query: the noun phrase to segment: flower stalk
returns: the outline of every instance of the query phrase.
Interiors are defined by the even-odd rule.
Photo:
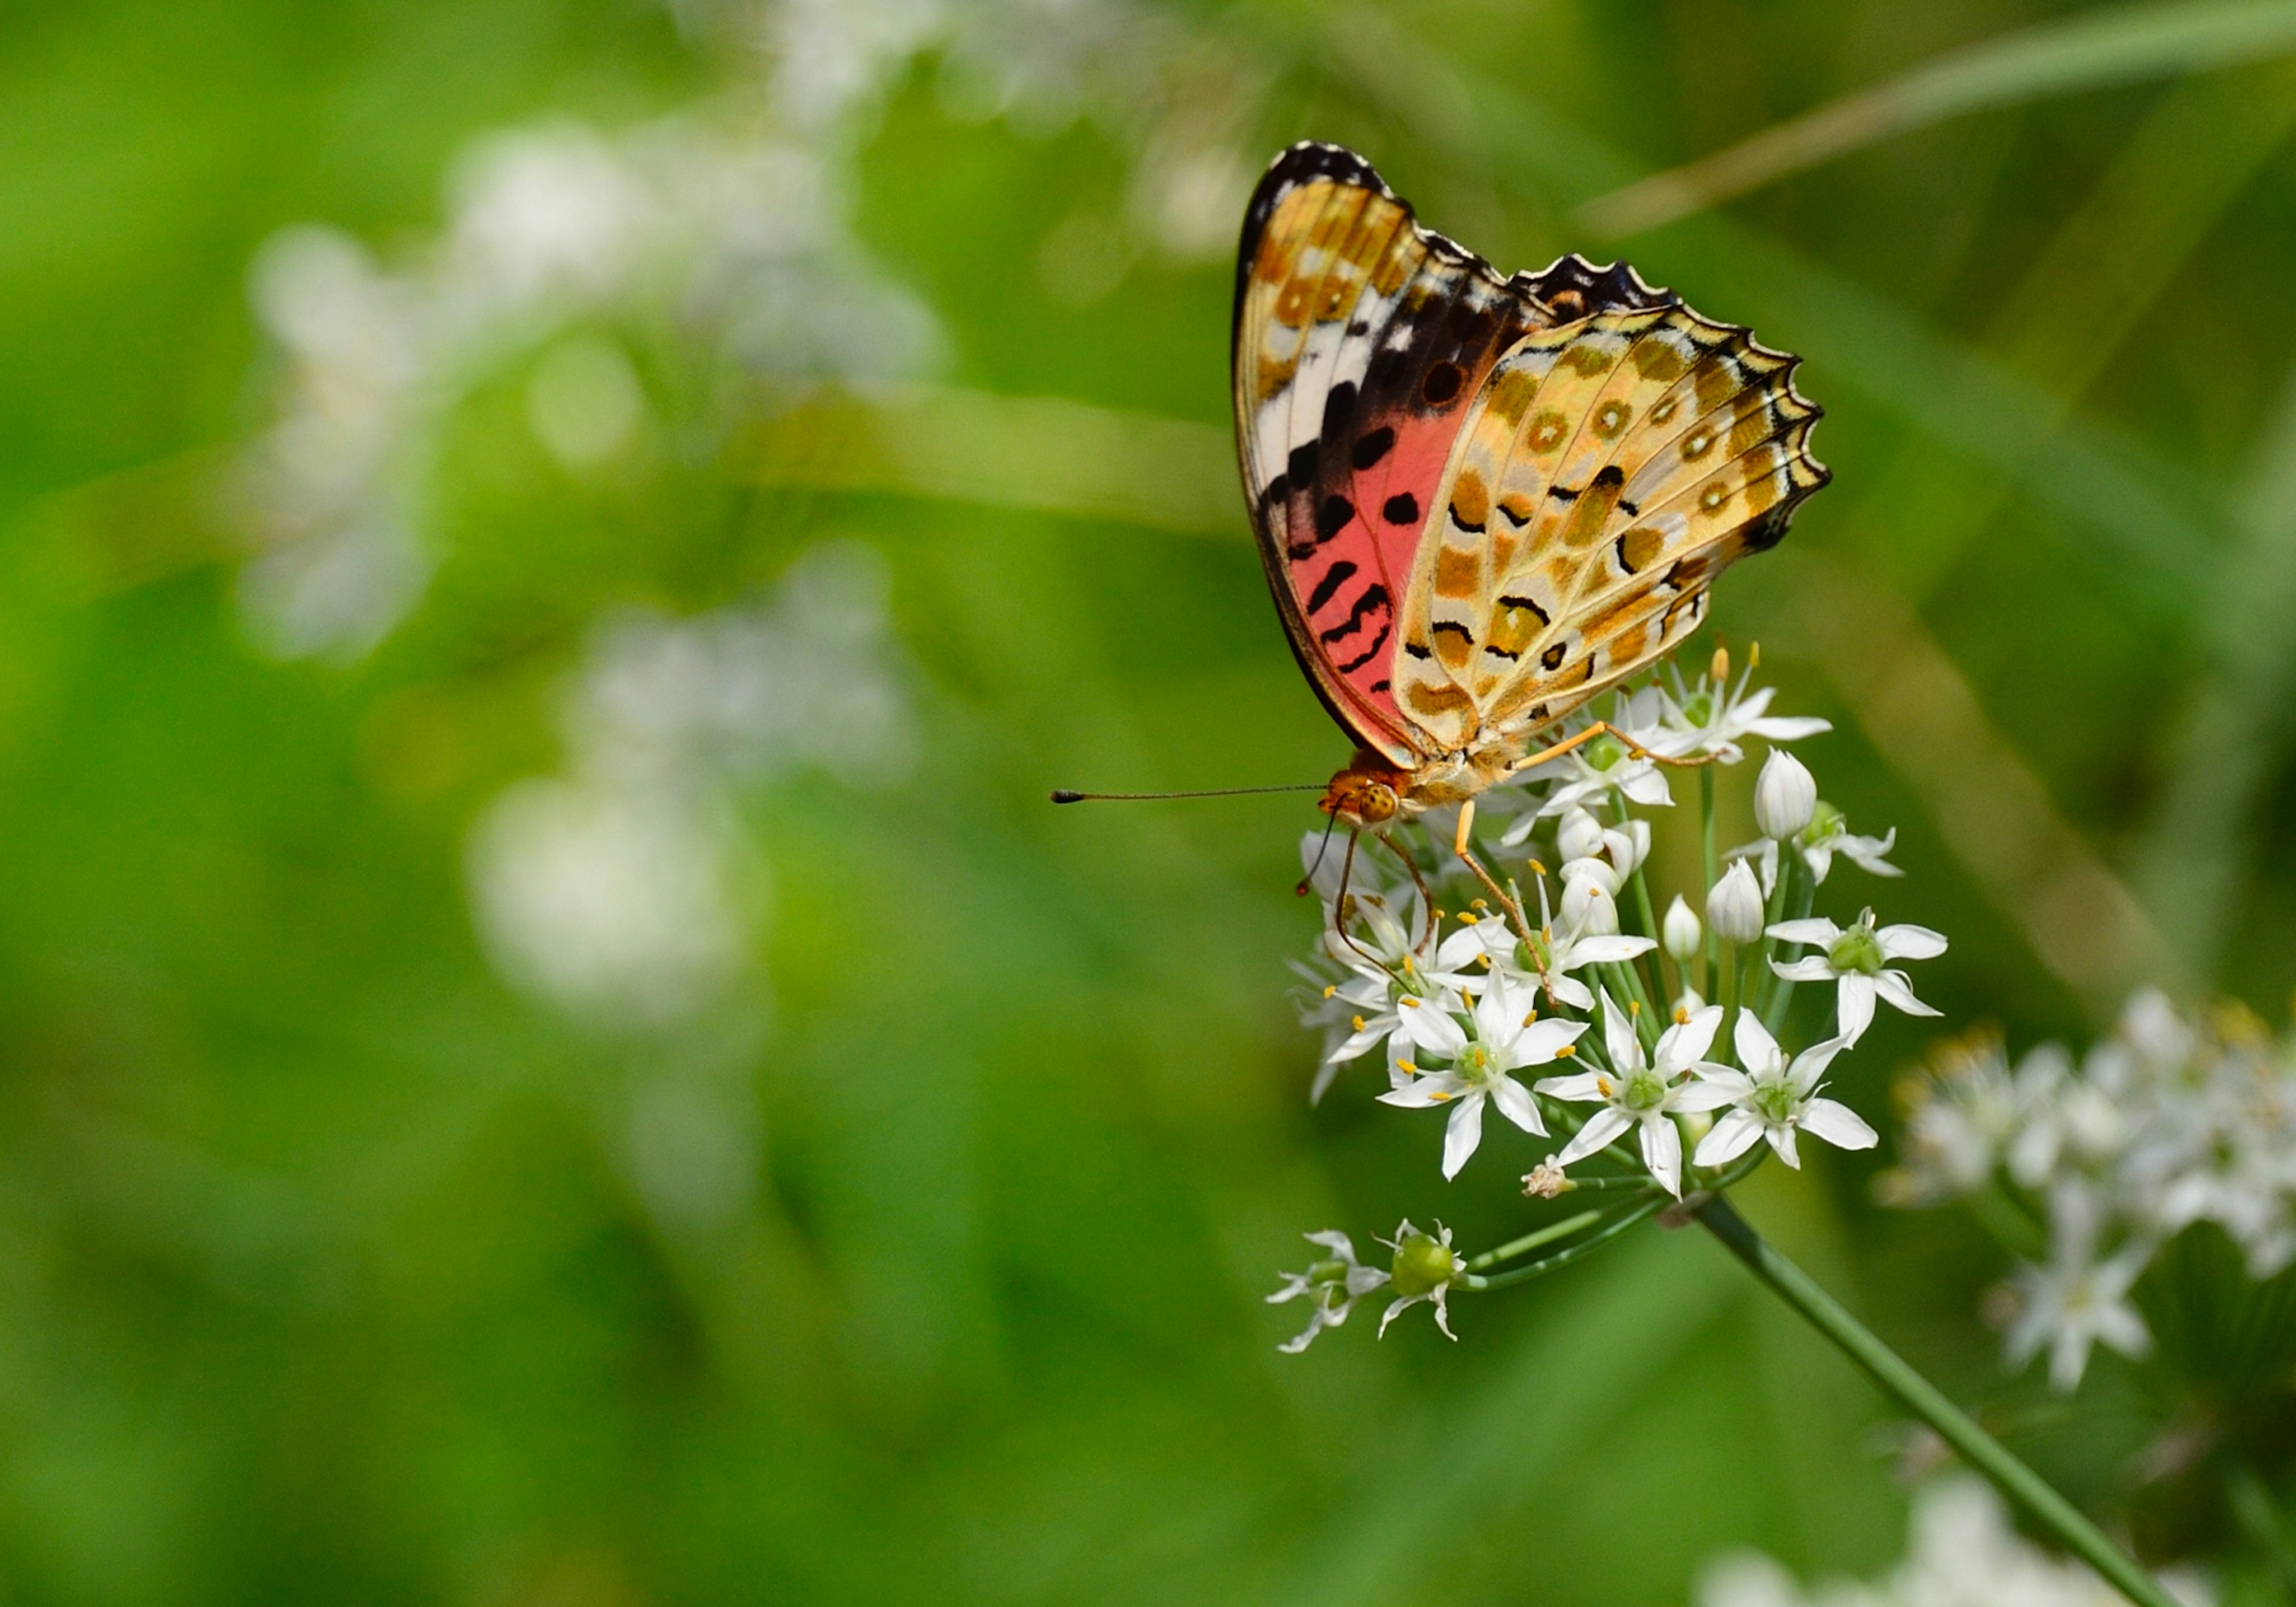
[[[2137,1607],[2178,1607],[2173,1597],[2040,1476],[1997,1441],[1747,1224],[1722,1194],[1702,1199],[1692,1214],[1762,1282],[1874,1378],[1878,1384],[1933,1430],[1971,1465]]]

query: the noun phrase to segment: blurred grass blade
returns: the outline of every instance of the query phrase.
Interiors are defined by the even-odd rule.
[[[906,386],[863,396],[836,391],[758,422],[737,446],[734,473],[754,483],[829,490],[882,491],[1126,522],[1185,534],[1242,537],[1246,531],[1232,438],[1226,429],[1193,422],[1119,412],[1055,398],[1015,398],[952,387]]]
[[[1891,136],[1974,111],[2125,83],[2234,65],[2296,52],[2296,4],[2288,0],[2208,0],[2170,7],[2141,5],[2087,13],[1954,51],[1897,79],[1827,103],[1694,162],[1641,180],[1586,203],[1578,214],[1584,225],[1603,238],[1636,234],[1727,201],[1778,178]]]

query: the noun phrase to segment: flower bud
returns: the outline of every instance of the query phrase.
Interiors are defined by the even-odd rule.
[[[1757,781],[1753,807],[1757,825],[1766,837],[1783,842],[1810,824],[1818,801],[1813,776],[1807,767],[1787,751],[1774,748],[1766,760]]]
[[[1635,819],[1606,832],[1609,855],[1622,876],[1631,875],[1648,858],[1652,840],[1652,829],[1649,821]]]
[[[1662,922],[1662,942],[1666,952],[1679,963],[1688,963],[1697,955],[1702,941],[1702,929],[1697,915],[1678,893],[1668,909]]]
[[[1557,832],[1557,845],[1562,858],[1566,862],[1593,857],[1603,851],[1605,845],[1603,830],[1593,815],[1582,808],[1574,807],[1563,815]]]
[[[1423,1297],[1448,1285],[1464,1269],[1452,1249],[1432,1235],[1414,1229],[1402,1234],[1397,1242],[1390,1275],[1395,1294],[1405,1299]]]
[[[1568,877],[1562,902],[1562,916],[1566,928],[1583,935],[1612,935],[1620,931],[1614,889],[1611,882],[1614,873],[1600,861],[1586,861],[1587,873]]]
[[[1760,887],[1748,864],[1742,859],[1735,861],[1709,892],[1706,906],[1707,919],[1716,934],[1726,941],[1734,944],[1747,944],[1760,939],[1764,926],[1765,906]]]

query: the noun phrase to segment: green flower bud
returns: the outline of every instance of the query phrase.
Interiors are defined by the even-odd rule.
[[[1448,1284],[1456,1276],[1461,1266],[1452,1249],[1432,1236],[1414,1230],[1400,1238],[1391,1266],[1392,1287],[1398,1296],[1406,1299],[1423,1297]]]
[[[1877,975],[1882,968],[1883,959],[1879,945],[1872,931],[1862,923],[1849,929],[1831,945],[1827,952],[1828,962],[1837,972],[1858,972],[1867,975]]]

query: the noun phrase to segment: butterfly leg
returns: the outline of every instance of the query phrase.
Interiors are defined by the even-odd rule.
[[[1518,899],[1501,887],[1472,850],[1472,832],[1476,801],[1471,798],[1461,804],[1454,846],[1456,854],[1465,864],[1505,914],[1519,938],[1527,945],[1532,942],[1527,918]]]
[[[1679,767],[1697,767],[1716,762],[1716,756],[1710,754],[1684,758],[1660,754],[1651,750],[1606,721],[1597,720],[1562,742],[1517,760],[1508,767],[1510,773],[1526,770],[1572,751],[1598,736],[1608,734],[1624,745],[1632,757],[1648,759],[1655,763]]]

